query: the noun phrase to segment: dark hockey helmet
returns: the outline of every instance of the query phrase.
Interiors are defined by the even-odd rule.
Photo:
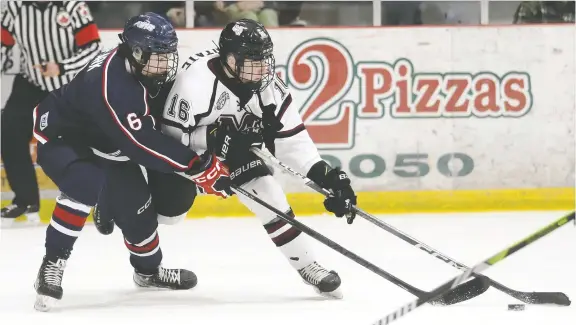
[[[175,30],[171,23],[163,17],[155,13],[148,12],[131,18],[126,23],[123,31],[119,36],[122,42],[119,47],[120,51],[129,61],[134,70],[137,77],[150,92],[157,94],[161,87],[174,80],[177,72],[178,64],[178,38]]]
[[[219,41],[219,50],[220,60],[229,73],[249,87],[254,93],[263,91],[270,83],[274,79],[275,61],[273,54],[273,43],[269,34],[263,25],[256,21],[249,19],[242,19],[235,22],[230,23],[222,30]],[[229,58],[231,54],[234,58],[233,67]]]

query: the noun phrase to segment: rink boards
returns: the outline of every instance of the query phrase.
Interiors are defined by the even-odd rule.
[[[575,132],[574,28],[567,26],[537,26],[489,27],[340,28],[275,29],[270,32],[275,43],[276,71],[292,91],[293,105],[298,108],[308,131],[327,161],[347,171],[359,196],[359,205],[367,210],[379,213],[508,210],[568,209],[574,205]],[[317,214],[323,211],[322,198],[284,175],[279,175],[297,214]],[[191,55],[201,56],[204,48],[212,49],[219,36],[219,30],[179,30],[182,62]],[[211,197],[200,197],[191,212],[190,216],[231,216],[249,214],[235,199],[221,200]],[[100,33],[106,48],[114,47],[117,31],[106,30]],[[2,103],[6,100],[11,85],[10,76],[2,76]],[[39,170],[39,180],[43,191],[52,189],[53,185]],[[6,180],[2,176],[2,193],[10,192]],[[50,209],[49,197],[45,195],[47,201],[43,208]]]

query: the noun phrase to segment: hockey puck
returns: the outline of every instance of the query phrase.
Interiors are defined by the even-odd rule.
[[[523,304],[509,304],[508,306],[508,310],[511,311],[523,311],[525,309],[525,305]]]

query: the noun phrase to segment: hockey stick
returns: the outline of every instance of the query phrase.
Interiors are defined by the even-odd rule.
[[[366,260],[312,229],[298,221],[289,217],[286,213],[282,212],[256,196],[238,186],[231,186],[234,191],[243,195],[263,206],[274,213],[280,218],[297,229],[354,261],[355,262],[411,293],[421,299],[428,297],[431,293],[419,289],[398,278]],[[469,299],[484,292],[488,286],[482,278],[476,278],[456,288],[442,297],[438,296],[433,299],[426,299],[430,304],[450,305],[465,300]]]
[[[441,295],[455,287],[472,275],[472,273],[479,273],[483,271],[533,243],[550,233],[558,229],[570,221],[575,219],[575,211],[561,218],[549,225],[539,230],[513,245],[499,252],[469,269],[460,275],[452,279],[433,290],[429,297],[420,298],[401,307],[392,313],[372,324],[374,325],[387,325],[413,311],[427,302]]]
[[[565,306],[569,306],[571,302],[567,295],[561,292],[525,292],[514,290],[492,279],[482,275],[493,287],[527,304],[553,304]],[[387,231],[397,237],[424,251],[450,265],[462,271],[469,269],[467,266],[449,257],[387,224],[379,219],[356,207],[355,208],[358,215],[375,225]],[[301,178],[304,183],[309,187],[325,196],[332,195],[329,191],[321,187],[310,179],[285,164],[269,153],[254,147],[251,151],[268,163],[276,166],[288,172],[294,176]]]

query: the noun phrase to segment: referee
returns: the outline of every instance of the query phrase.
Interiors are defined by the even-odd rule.
[[[2,14],[1,27],[1,63],[3,73],[7,65],[7,54],[16,43],[21,53],[20,72],[14,79],[12,91],[1,114],[1,154],[8,181],[15,195],[12,204],[1,209],[1,221],[5,226],[21,215],[26,215],[29,221],[37,221],[40,202],[38,185],[29,147],[32,136],[33,108],[51,92],[69,83],[80,70],[101,51],[101,43],[97,27],[85,2],[76,1],[53,2],[49,1],[8,1]]]

